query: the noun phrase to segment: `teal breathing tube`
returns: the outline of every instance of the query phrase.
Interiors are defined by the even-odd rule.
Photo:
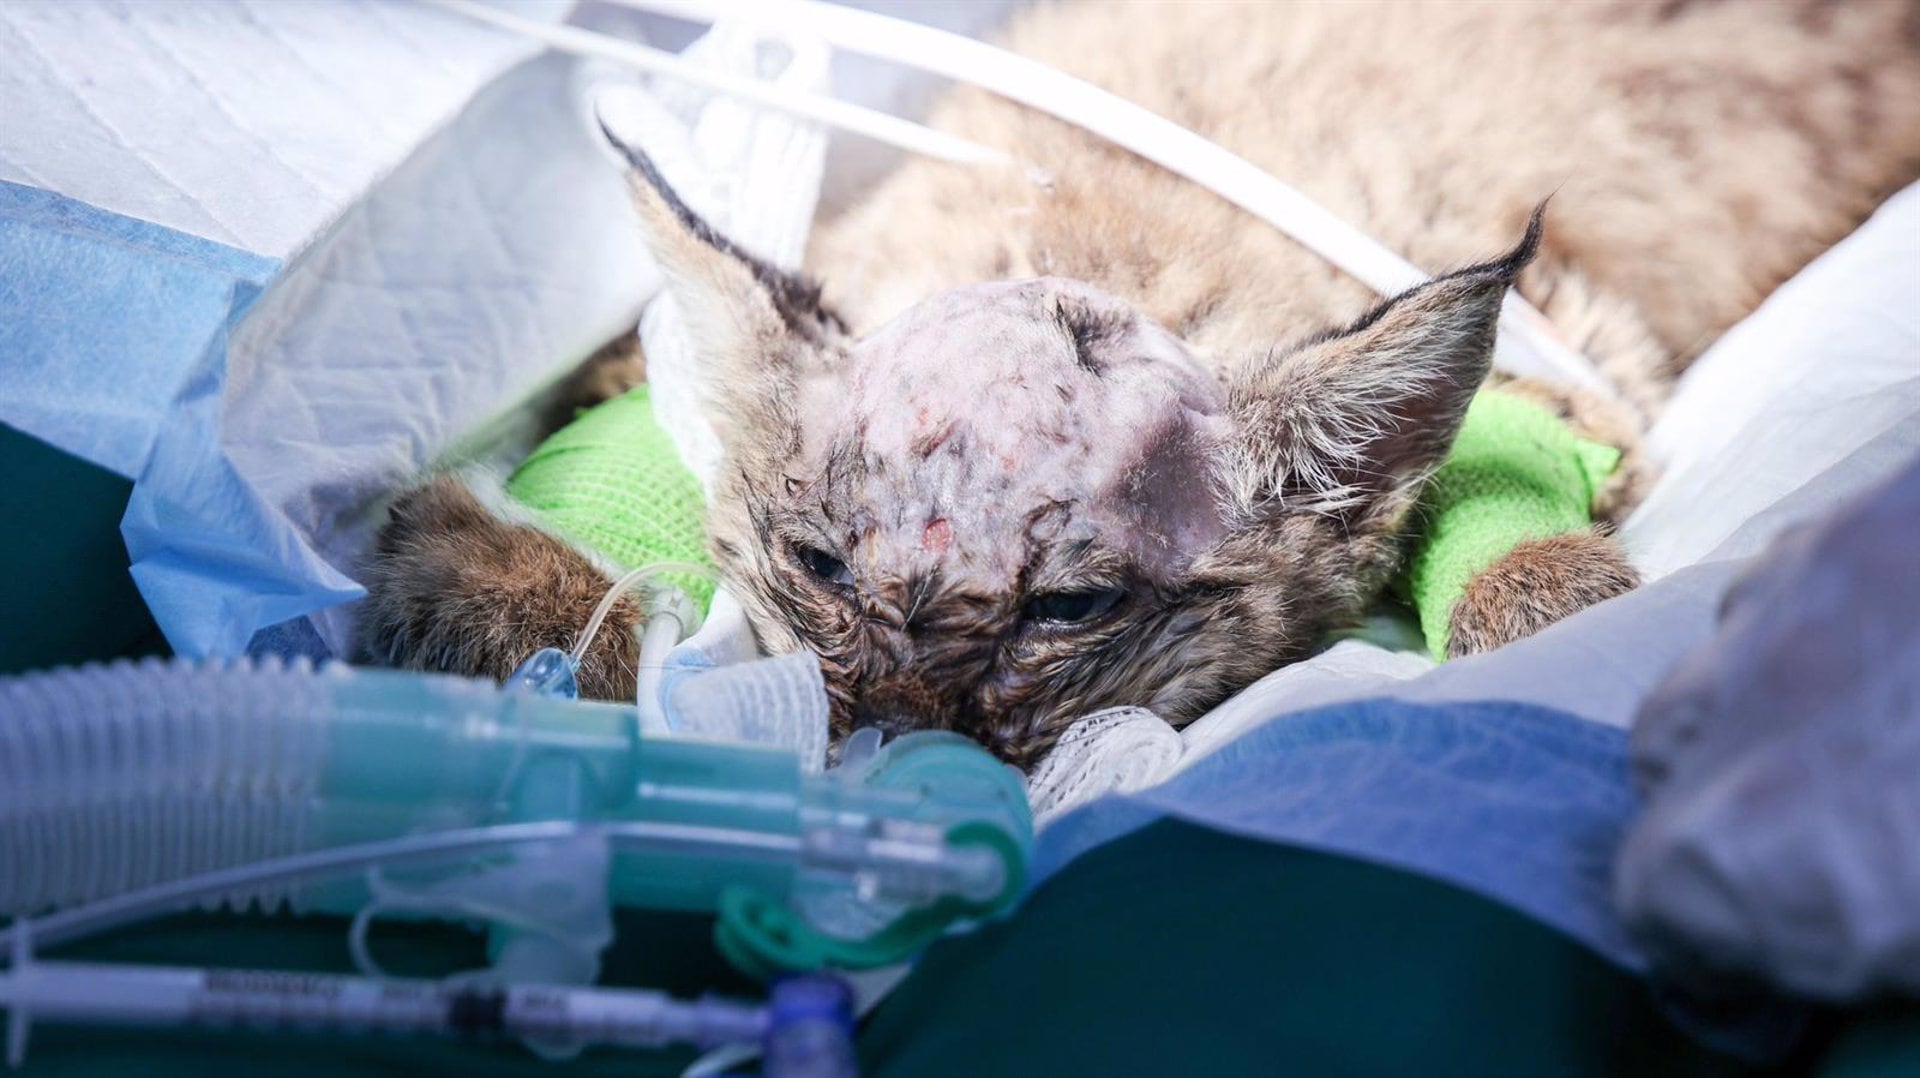
[[[29,918],[41,945],[196,902],[355,914],[454,917],[491,923],[496,972],[518,980],[582,983],[596,976],[598,952],[612,936],[606,905],[717,912],[717,942],[735,964],[755,975],[824,967],[859,968],[901,961],[956,923],[1004,913],[1021,893],[1032,824],[1019,778],[975,745],[952,734],[914,733],[874,750],[870,740],[836,771],[806,775],[792,752],[640,735],[631,706],[573,701],[447,676],[297,664],[148,662],[0,678],[0,914]],[[214,889],[182,889],[195,876]]]

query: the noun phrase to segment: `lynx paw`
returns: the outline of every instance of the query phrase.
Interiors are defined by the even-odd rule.
[[[574,549],[536,528],[499,519],[458,479],[443,475],[396,500],[366,574],[369,592],[361,613],[361,645],[373,661],[398,667],[503,679],[539,647],[569,648],[612,582]],[[632,629],[643,614],[633,598],[619,600],[578,671],[582,695],[598,699],[633,699],[638,648]]]
[[[1593,532],[1575,532],[1522,543],[1473,578],[1453,609],[1449,627],[1448,656],[1452,658],[1484,652],[1532,634],[1575,612],[1633,589],[1640,579],[1615,538]]]

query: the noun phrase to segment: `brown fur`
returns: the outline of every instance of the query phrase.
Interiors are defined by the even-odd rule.
[[[1589,606],[1632,590],[1639,582],[1638,572],[1626,561],[1618,545],[1597,532],[1573,532],[1522,543],[1496,563],[1473,578],[1455,606],[1449,624],[1448,654],[1451,659],[1478,653],[1527,636]]]
[[[571,421],[579,411],[620,395],[646,382],[646,365],[636,327],[624,332],[589,356],[563,383],[550,408],[542,417],[544,430],[556,430]]]
[[[1015,22],[1012,45],[1196,129],[1300,188],[1420,265],[1442,271],[1510,245],[1543,197],[1554,195],[1551,225],[1506,259],[1471,267],[1384,305],[1313,254],[1205,191],[1077,130],[975,91],[959,90],[934,115],[938,125],[1009,151],[1047,176],[912,161],[819,237],[812,256],[831,306],[804,280],[772,270],[712,233],[637,159],[636,193],[651,246],[716,373],[711,414],[728,451],[709,525],[722,569],[768,648],[821,653],[840,731],[857,722],[961,729],[1018,763],[1034,762],[1079,713],[1139,703],[1181,723],[1360,615],[1397,566],[1409,513],[1487,367],[1498,300],[1511,280],[1623,391],[1621,404],[1524,384],[1582,431],[1626,449],[1628,463],[1596,508],[1610,518],[1631,507],[1650,478],[1636,438],[1688,360],[1920,168],[1920,8],[1911,3],[1392,3],[1042,5]],[[415,538],[386,544],[369,629],[395,661],[502,672],[531,648],[491,634],[521,617],[559,625],[597,586],[589,565],[530,528],[493,533],[444,497],[408,506]],[[1471,584],[1453,630],[1458,650],[1493,648],[1634,584],[1619,548],[1597,533],[1528,543]],[[486,595],[505,543],[540,548],[539,569],[578,583],[577,593]],[[485,557],[418,536],[435,513],[440,537],[472,531]],[[523,607],[483,613],[477,604],[519,597]],[[1079,603],[1091,614],[1061,621],[1048,612]]]
[[[1656,412],[1674,375],[1727,327],[1920,169],[1920,7],[1909,0],[1725,0],[1673,8],[1638,0],[1326,3],[1042,4],[1015,21],[1008,38],[1014,49],[1121,94],[1238,152],[1425,268],[1457,267],[1510,244],[1534,206],[1551,193],[1555,209],[1540,256],[1518,286],[1645,413]],[[926,294],[982,279],[1054,274],[1088,281],[1127,298],[1205,352],[1219,356],[1360,316],[1375,300],[1362,285],[1212,194],[1085,133],[977,90],[961,89],[934,114],[936,125],[1012,152],[1047,171],[1050,187],[1035,187],[1019,169],[995,173],[916,159],[818,239],[812,259],[833,303],[858,331],[877,325]]]
[[[362,613],[363,647],[372,658],[393,666],[503,679],[542,646],[570,649],[612,582],[566,544],[532,527],[500,520],[456,477],[440,476],[396,500],[369,571],[369,598]],[[596,637],[577,674],[582,695],[597,699],[633,699],[639,646],[631,630],[642,614],[634,599],[622,598],[608,616],[609,627]]]

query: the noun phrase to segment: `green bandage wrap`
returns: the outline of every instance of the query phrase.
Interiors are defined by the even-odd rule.
[[[711,565],[705,546],[702,492],[697,478],[681,463],[674,446],[653,415],[646,385],[585,411],[539,446],[508,479],[507,493],[561,533],[629,570],[666,560]],[[712,598],[714,583],[692,575],[663,574],[662,579],[684,590],[704,611]]]
[[[1452,451],[1433,476],[1422,504],[1424,535],[1409,565],[1407,586],[1431,655],[1438,661],[1446,658],[1452,611],[1472,578],[1524,542],[1588,528],[1594,494],[1620,461],[1618,450],[1576,437],[1559,418],[1541,406],[1509,394],[1484,390],[1472,401]]]

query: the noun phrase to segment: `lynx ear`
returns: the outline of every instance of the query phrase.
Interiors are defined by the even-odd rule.
[[[1270,505],[1358,517],[1381,509],[1397,515],[1451,446],[1468,404],[1489,371],[1501,305],[1509,285],[1535,254],[1541,230],[1541,211],[1537,209],[1521,243],[1505,257],[1442,277],[1385,302],[1350,327],[1253,364],[1230,385],[1229,408],[1239,428],[1236,448],[1227,465],[1226,482],[1238,509],[1248,515]]]
[[[648,244],[706,369],[705,383],[710,387],[710,418],[723,437],[788,429],[796,378],[838,356],[845,342],[845,324],[821,303],[819,287],[801,274],[786,272],[746,251],[711,226],[680,199],[645,152],[623,142],[603,126],[607,139],[631,163],[629,181]]]

